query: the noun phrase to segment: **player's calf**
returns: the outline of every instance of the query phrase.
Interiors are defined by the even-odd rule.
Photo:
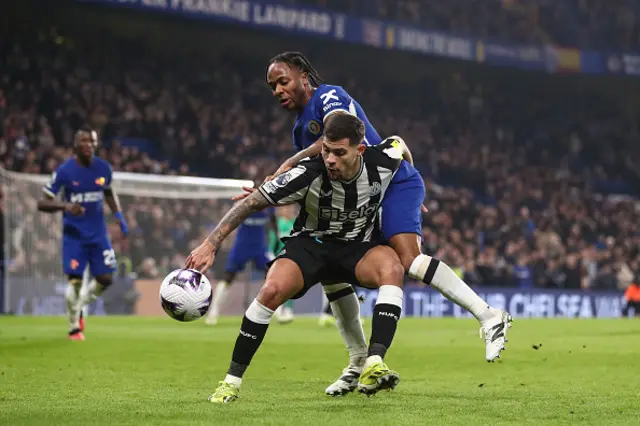
[[[239,333],[235,344],[229,369],[225,378],[214,394],[209,397],[209,401],[216,403],[225,403],[234,401],[238,396],[244,374],[265,336],[275,310],[286,301],[302,290],[304,281],[299,267],[292,261],[288,259],[280,259],[269,269],[269,275],[256,298],[245,312]]]
[[[82,276],[69,275],[68,283],[65,292],[66,309],[69,321],[69,338],[82,331],[80,324],[80,308],[79,303],[80,297],[80,293],[82,286]]]
[[[371,395],[381,390],[386,389],[390,390],[396,387],[399,382],[399,376],[397,372],[390,370],[384,362],[384,358],[392,343],[402,311],[403,301],[403,293],[402,286],[404,275],[404,270],[396,254],[389,247],[379,246],[370,250],[356,267],[356,276],[362,285],[378,287],[378,298],[373,312],[372,329],[367,359],[362,373],[359,380],[358,389],[361,393]]]
[[[491,307],[451,270],[449,266],[437,259],[420,253],[411,264],[409,270],[409,276],[415,279],[419,279],[426,284],[435,288],[450,300],[469,311],[481,324],[480,334],[485,337],[486,355],[487,361],[492,361],[500,357],[500,352],[505,349],[507,329],[511,326],[511,316],[506,312]]]
[[[357,388],[359,378],[364,366],[368,349],[360,317],[360,304],[352,285],[345,283],[324,285],[323,288],[336,319],[336,324],[347,347],[350,357],[349,365],[343,370],[339,378],[324,390],[326,394],[332,396],[344,395],[353,391]]]

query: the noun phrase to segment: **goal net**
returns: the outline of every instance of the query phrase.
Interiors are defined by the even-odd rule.
[[[186,255],[209,233],[231,205],[231,197],[242,192],[242,186],[253,186],[251,181],[114,172],[114,188],[117,192],[130,229],[129,238],[123,238],[118,225],[105,203],[105,214],[112,243],[116,253],[118,268],[114,285],[104,295],[101,305],[93,308],[109,313],[154,315],[162,313],[157,297],[160,282],[167,272],[182,267]],[[42,196],[42,188],[51,176],[16,173],[0,169],[0,196],[3,227],[3,257],[3,304],[5,313],[44,315],[64,314],[64,292],[66,281],[62,267],[62,213],[48,214],[37,211],[37,202]],[[228,313],[240,313],[252,290],[247,287],[251,276],[239,276],[239,284],[229,299],[229,305],[238,305]],[[233,238],[228,238],[209,276],[212,281],[220,277]]]

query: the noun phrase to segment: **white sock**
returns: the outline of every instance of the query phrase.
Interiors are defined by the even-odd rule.
[[[331,307],[336,320],[336,324],[350,355],[350,365],[360,367],[362,366],[367,354],[368,347],[360,317],[360,303],[356,294],[351,293],[331,302]],[[345,283],[332,285],[322,286],[328,298],[332,294],[345,289],[350,289],[352,285]]]
[[[239,390],[243,379],[229,374],[228,373],[225,377],[224,382],[232,384],[236,386]]]
[[[427,255],[421,254],[413,261],[408,274],[411,278],[420,280],[436,289],[450,300],[469,311],[477,319],[482,322],[493,316],[488,304],[481,298],[444,263]]]
[[[211,318],[215,318],[219,317],[221,309],[225,302],[228,296],[230,290],[230,286],[225,280],[219,280],[214,290],[213,299],[211,306],[208,312],[207,316]]]
[[[80,306],[79,306],[81,282],[68,282],[65,292],[66,306],[69,322],[70,330],[79,329]]]
[[[92,279],[87,286],[83,286],[80,292],[80,295],[78,303],[78,309],[81,310],[86,306],[90,304],[96,300],[102,293],[103,289],[101,285],[94,279]]]

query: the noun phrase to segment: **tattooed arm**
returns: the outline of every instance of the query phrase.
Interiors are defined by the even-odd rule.
[[[270,205],[266,198],[258,190],[242,201],[235,204],[227,213],[216,227],[200,246],[193,250],[186,260],[185,265],[186,268],[199,270],[204,273],[213,263],[216,254],[225,238],[243,222],[247,217],[256,212],[265,209]]]
[[[243,201],[235,204],[227,213],[216,227],[205,240],[210,243],[216,252],[226,237],[234,230],[249,216],[254,213],[265,209],[270,206],[266,198],[258,191],[256,191]]]

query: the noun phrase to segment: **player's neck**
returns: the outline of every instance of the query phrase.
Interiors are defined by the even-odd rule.
[[[89,167],[92,163],[93,159],[93,157],[91,157],[88,159],[83,160],[78,156],[76,154],[75,159],[76,163],[81,166],[85,167]]]
[[[316,89],[310,86],[309,90],[305,91],[303,102],[301,107],[299,110],[300,114],[309,103]]]

